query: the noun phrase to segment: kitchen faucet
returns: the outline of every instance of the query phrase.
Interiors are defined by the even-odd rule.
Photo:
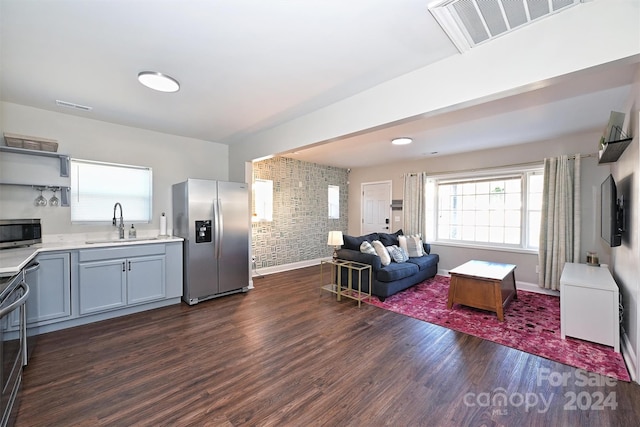
[[[125,234],[124,229],[123,213],[121,204],[117,201],[114,206],[114,211],[112,223],[115,226],[117,226],[116,217],[116,211],[117,207],[120,207],[120,214],[119,221],[120,219],[119,232],[119,239],[124,239]]]

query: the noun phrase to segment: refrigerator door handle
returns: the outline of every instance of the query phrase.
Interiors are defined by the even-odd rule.
[[[223,222],[224,218],[224,215],[222,215],[222,202],[220,199],[216,199],[216,207],[217,213],[216,217],[218,218],[218,227],[217,231],[216,236],[218,240],[217,248],[218,258],[222,258],[222,239],[224,236],[224,226]]]
[[[223,226],[223,220],[222,216],[220,199],[215,199],[214,204],[214,224],[215,230],[215,257],[219,259],[221,256],[221,246],[222,242]]]

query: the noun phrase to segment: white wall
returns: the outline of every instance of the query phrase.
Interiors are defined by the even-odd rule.
[[[370,168],[353,168],[349,176],[349,223],[348,234],[360,235],[361,195],[360,188],[362,183],[386,180],[392,180],[392,199],[403,199],[403,177],[405,173],[424,171],[433,175],[457,171],[463,171],[533,162],[541,162],[546,157],[580,153],[584,155],[593,154],[597,151],[600,135],[596,133],[579,134],[559,139],[497,149],[478,151],[449,156],[435,156],[430,158]],[[600,184],[610,172],[609,165],[598,165],[596,157],[582,158],[581,190],[582,188],[581,262],[585,262],[586,251],[598,252],[601,263],[608,263],[611,251],[600,238],[599,223],[599,198]],[[433,244],[433,252],[440,254],[439,269],[446,271],[472,259],[512,263],[517,265],[517,281],[537,284],[538,278],[536,271],[537,253],[513,252],[448,246]],[[391,232],[403,227],[402,222],[398,222],[392,217]],[[402,215],[402,211],[393,211],[393,216]]]
[[[228,146],[220,144],[129,127],[3,102],[0,106],[0,131],[54,139],[59,143],[58,151],[75,158],[152,167],[153,173],[153,223],[136,225],[139,230],[158,230],[161,212],[167,212],[169,228],[171,223],[171,185],[189,178],[198,178],[228,180]],[[0,218],[42,218],[44,234],[111,232],[113,227],[108,224],[95,226],[72,225],[70,221],[70,211],[68,207],[50,207],[38,208],[33,205],[33,201],[38,194],[34,189],[27,187],[0,185]],[[47,162],[52,166],[27,172],[21,177],[13,180],[40,181],[44,184],[60,185],[55,159]],[[18,156],[28,164],[45,162],[49,160],[32,156]],[[0,165],[8,160],[14,161],[16,155],[2,152],[0,156]],[[113,212],[105,212],[105,216],[109,221]],[[124,206],[124,217],[126,222],[126,206]],[[41,176],[26,176],[34,174]]]
[[[627,221],[626,231],[623,235],[621,246],[613,249],[613,274],[623,298],[624,310],[623,329],[624,327],[623,345],[627,361],[631,369],[635,371],[636,381],[640,382],[640,268],[639,264],[640,256],[640,153],[639,144],[640,122],[640,68],[636,76],[634,90],[631,95],[629,104],[630,126],[630,134],[635,138],[613,167],[613,175],[617,185],[618,196],[623,195],[625,200]]]

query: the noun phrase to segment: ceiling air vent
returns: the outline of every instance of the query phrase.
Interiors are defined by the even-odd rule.
[[[429,10],[459,50],[463,52],[471,48],[529,24],[537,20],[561,11],[569,7],[588,0],[439,0],[429,5]]]
[[[56,104],[59,106],[85,111],[91,111],[93,107],[78,104],[70,102],[58,100],[56,100]]]

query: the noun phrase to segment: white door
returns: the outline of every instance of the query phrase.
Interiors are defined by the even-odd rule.
[[[362,204],[362,235],[377,232],[390,232],[391,196],[391,181],[385,181],[387,182],[367,183],[362,184],[363,193]]]

